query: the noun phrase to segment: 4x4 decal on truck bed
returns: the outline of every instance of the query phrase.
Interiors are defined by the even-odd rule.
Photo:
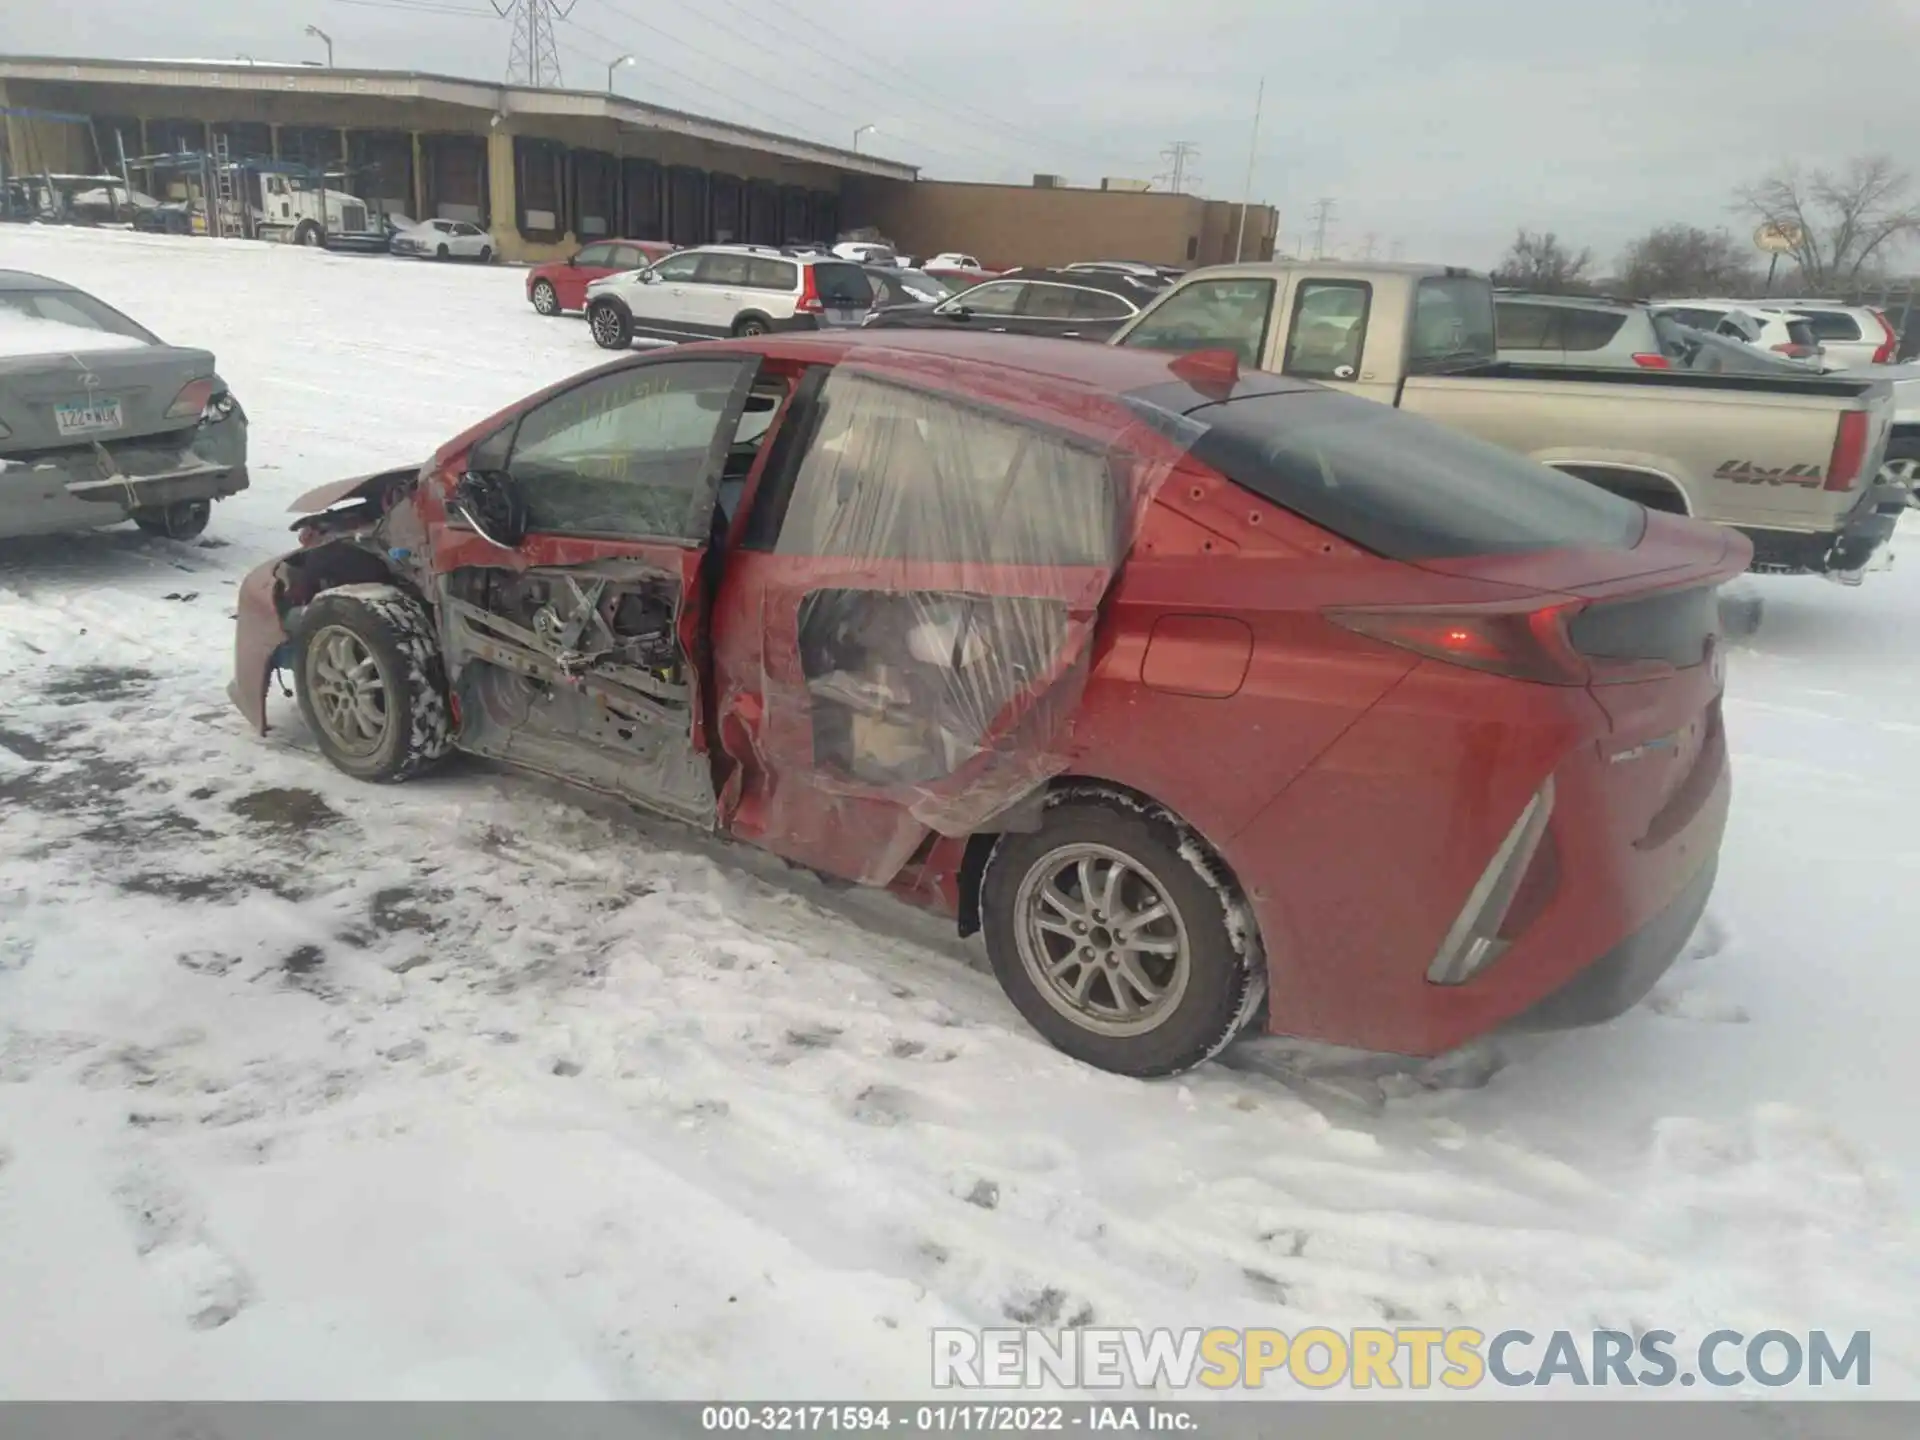
[[[1813,489],[1821,488],[1825,479],[1824,473],[1817,465],[1803,464],[1780,468],[1758,466],[1749,461],[1730,460],[1722,462],[1714,473],[1715,478],[1745,485],[1796,486]]]

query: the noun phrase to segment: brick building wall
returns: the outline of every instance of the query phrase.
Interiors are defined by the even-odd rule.
[[[1234,258],[1241,206],[1179,194],[931,181],[901,182],[850,176],[842,189],[847,227],[872,227],[907,253],[923,258],[945,250],[972,254],[988,267],[1051,266],[1092,259],[1123,259],[1175,265],[1221,264]],[[1248,211],[1246,259],[1270,258],[1278,214],[1269,206],[1253,206]]]

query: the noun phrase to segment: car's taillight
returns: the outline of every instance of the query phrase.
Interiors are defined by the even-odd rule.
[[[217,386],[211,378],[192,380],[181,390],[166,412],[166,418],[173,419],[200,418],[205,414],[215,395]]]
[[[1663,370],[1671,368],[1670,359],[1663,354],[1655,353],[1635,353],[1632,358],[1635,364],[1641,368]]]
[[[1883,312],[1877,309],[1870,312],[1884,331],[1884,339],[1874,352],[1871,363],[1876,364],[1887,364],[1892,362],[1897,350],[1899,337]]]
[[[1869,426],[1868,414],[1864,411],[1852,410],[1841,415],[1824,485],[1826,491],[1847,491],[1853,489],[1860,476],[1866,456]]]
[[[1581,607],[1579,603],[1559,602],[1527,610],[1502,607],[1334,609],[1323,612],[1333,624],[1428,657],[1469,668],[1539,683],[1574,686],[1589,683],[1590,663],[1574,649],[1567,635],[1567,619]]]
[[[796,313],[815,315],[823,313],[825,308],[818,290],[815,268],[811,266],[801,266],[803,290],[795,305]]]

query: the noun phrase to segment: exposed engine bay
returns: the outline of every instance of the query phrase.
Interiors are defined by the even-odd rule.
[[[609,561],[600,565],[528,570],[465,568],[447,576],[443,608],[448,682],[459,703],[461,745],[467,749],[688,812],[689,818],[710,819],[712,778],[690,743],[692,689],[677,631],[681,596],[680,579],[639,561]]]

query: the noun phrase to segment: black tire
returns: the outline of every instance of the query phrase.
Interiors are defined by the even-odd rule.
[[[302,613],[294,639],[293,667],[299,706],[324,755],[343,773],[377,784],[408,780],[444,757],[452,747],[453,733],[442,662],[431,618],[419,601],[391,585],[359,584],[323,592]],[[327,688],[327,662],[342,644],[352,653],[354,644],[376,669],[381,699],[374,709],[382,721],[375,736],[358,745],[342,741],[343,723],[321,713],[321,705],[335,709]]]
[[[1920,509],[1920,436],[1904,435],[1897,436],[1890,441],[1883,457],[1881,473],[1877,478],[1883,482],[1892,479],[1908,486],[1908,506]]]
[[[310,221],[300,223],[295,236],[296,243],[306,248],[316,248],[321,246],[324,238],[320,227]]]
[[[1060,1051],[1102,1070],[1142,1078],[1174,1074],[1204,1062],[1224,1049],[1252,1018],[1266,992],[1257,943],[1245,939],[1237,945],[1228,921],[1231,887],[1209,858],[1202,843],[1169,815],[1112,794],[1067,790],[1050,797],[1044,821],[1037,833],[1003,835],[988,860],[981,891],[982,926],[991,964],[1005,992],[1029,1023]],[[1128,1034],[1072,1012],[1069,1002],[1030,969],[1021,941],[1023,894],[1081,847],[1095,847],[1124,861],[1141,913],[1163,907],[1172,917],[1155,923],[1178,932],[1186,953],[1185,981],[1168,980],[1164,1012]],[[1096,971],[1088,999],[1118,999],[1119,985]],[[1080,942],[1063,936],[1068,953]]]
[[[437,249],[436,255],[438,259],[444,261],[449,259],[451,254],[449,246],[442,242]]]
[[[604,349],[615,350],[631,349],[633,338],[632,316],[622,306],[610,300],[598,300],[589,305],[586,313],[590,332],[596,344]]]
[[[562,311],[555,287],[543,279],[534,285],[531,299],[533,306],[540,315],[549,317],[558,316]]]
[[[770,334],[770,322],[763,317],[755,315],[747,315],[736,320],[731,332],[734,337],[745,338]]]
[[[493,251],[490,246],[483,246],[479,256],[480,263],[485,264],[491,264],[493,257]]]
[[[131,517],[142,531],[159,537],[182,541],[194,539],[204,532],[209,522],[212,501],[205,499],[177,502],[171,506],[135,511]]]

